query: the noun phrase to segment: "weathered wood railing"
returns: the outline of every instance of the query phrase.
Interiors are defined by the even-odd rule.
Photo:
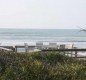
[[[64,52],[64,54],[68,54],[70,53],[65,53],[70,51],[71,53],[69,54],[73,55],[72,53],[74,53],[76,58],[80,58],[76,56],[79,55],[76,53],[81,52],[86,52],[86,48],[78,48],[74,49],[42,49],[42,51],[57,51]],[[11,49],[15,52],[17,52],[17,49],[20,48],[25,48],[25,46],[18,45],[14,47],[12,46],[0,46],[1,47],[2,47],[6,48]],[[28,50],[30,48],[35,48],[37,46],[28,46]],[[86,56],[83,56],[83,58],[86,58]],[[82,56],[79,57],[82,58]],[[26,51],[27,51],[27,50],[26,49]],[[72,57],[72,56],[71,55],[71,57]]]
[[[78,52],[86,52],[86,49],[85,48],[81,48],[81,49],[43,49],[42,51],[60,51],[60,52],[64,52],[64,54],[68,54],[66,52],[68,52],[71,51],[71,57],[72,57],[72,53],[74,52],[75,53],[75,58],[86,58],[86,56],[83,56],[83,57],[82,56],[77,57],[77,54]],[[69,54],[69,53],[68,53]]]

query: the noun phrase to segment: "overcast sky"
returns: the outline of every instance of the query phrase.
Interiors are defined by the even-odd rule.
[[[82,26],[84,29],[86,26],[86,0],[0,0],[0,28],[34,28],[32,29],[37,28],[58,28],[56,29],[60,28],[62,29],[65,28],[63,29],[69,28],[73,29],[74,28],[78,28],[75,26]]]

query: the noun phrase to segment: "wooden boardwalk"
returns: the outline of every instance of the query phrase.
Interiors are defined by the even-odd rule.
[[[84,48],[80,49],[44,49],[41,51],[57,51],[64,52],[64,56],[65,54],[69,55],[67,54],[71,54],[71,56],[72,58],[73,56],[72,55],[76,55],[75,56],[75,58],[81,58],[86,58],[86,56],[80,56],[78,57],[78,54],[76,53],[81,52],[86,52],[86,49]],[[68,52],[69,52],[70,53],[68,53]],[[73,53],[74,51],[74,54]]]
[[[41,51],[78,51],[76,52],[81,51],[86,51],[86,49],[82,48],[83,49],[79,48],[77,49],[44,49]]]
[[[77,53],[80,52],[86,52],[86,48],[82,48],[70,49],[54,49],[50,48],[52,49],[41,49],[41,51],[57,51],[64,52],[64,56],[66,53],[67,55],[70,54],[72,58],[72,55],[75,55],[76,58],[82,58],[82,55],[81,57],[77,57]],[[18,45],[14,47],[12,46],[0,46],[1,47],[5,48],[10,49],[14,52],[17,52],[17,49],[20,48],[28,48],[24,50],[26,51],[24,52],[27,52],[27,49],[38,47],[34,45],[35,46],[29,46],[25,47],[24,45],[22,46],[23,45]],[[86,56],[83,56],[83,58],[86,58]],[[70,53],[69,54],[69,52],[70,52]],[[73,53],[75,54],[72,54]]]

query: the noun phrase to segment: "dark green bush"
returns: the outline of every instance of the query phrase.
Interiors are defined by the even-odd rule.
[[[84,72],[84,69],[85,67],[79,64],[62,64],[64,65],[59,64],[58,65],[51,69],[49,73],[50,73],[51,79],[52,80],[80,80],[78,79],[83,80],[84,80],[86,76],[86,74],[85,73],[81,74],[81,72]],[[80,78],[80,76],[81,76],[81,77]]]
[[[0,80],[85,80],[86,76],[86,67],[79,61],[75,59],[73,59],[63,55],[64,54],[59,52],[53,51],[49,52],[45,51],[47,52],[41,52],[21,54],[17,53],[13,54],[15,53],[0,53],[0,59],[1,61],[0,66],[2,69],[0,76]]]

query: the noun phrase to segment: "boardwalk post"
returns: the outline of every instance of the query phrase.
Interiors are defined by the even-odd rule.
[[[75,51],[75,58],[77,58],[77,51]]]
[[[71,53],[71,58],[72,56],[72,51]]]
[[[13,53],[14,52],[16,52],[16,49],[14,45],[12,48]]]
[[[17,52],[17,46],[15,46],[15,52]]]
[[[28,50],[28,44],[26,43],[24,43],[25,47],[25,51],[27,54]]]

